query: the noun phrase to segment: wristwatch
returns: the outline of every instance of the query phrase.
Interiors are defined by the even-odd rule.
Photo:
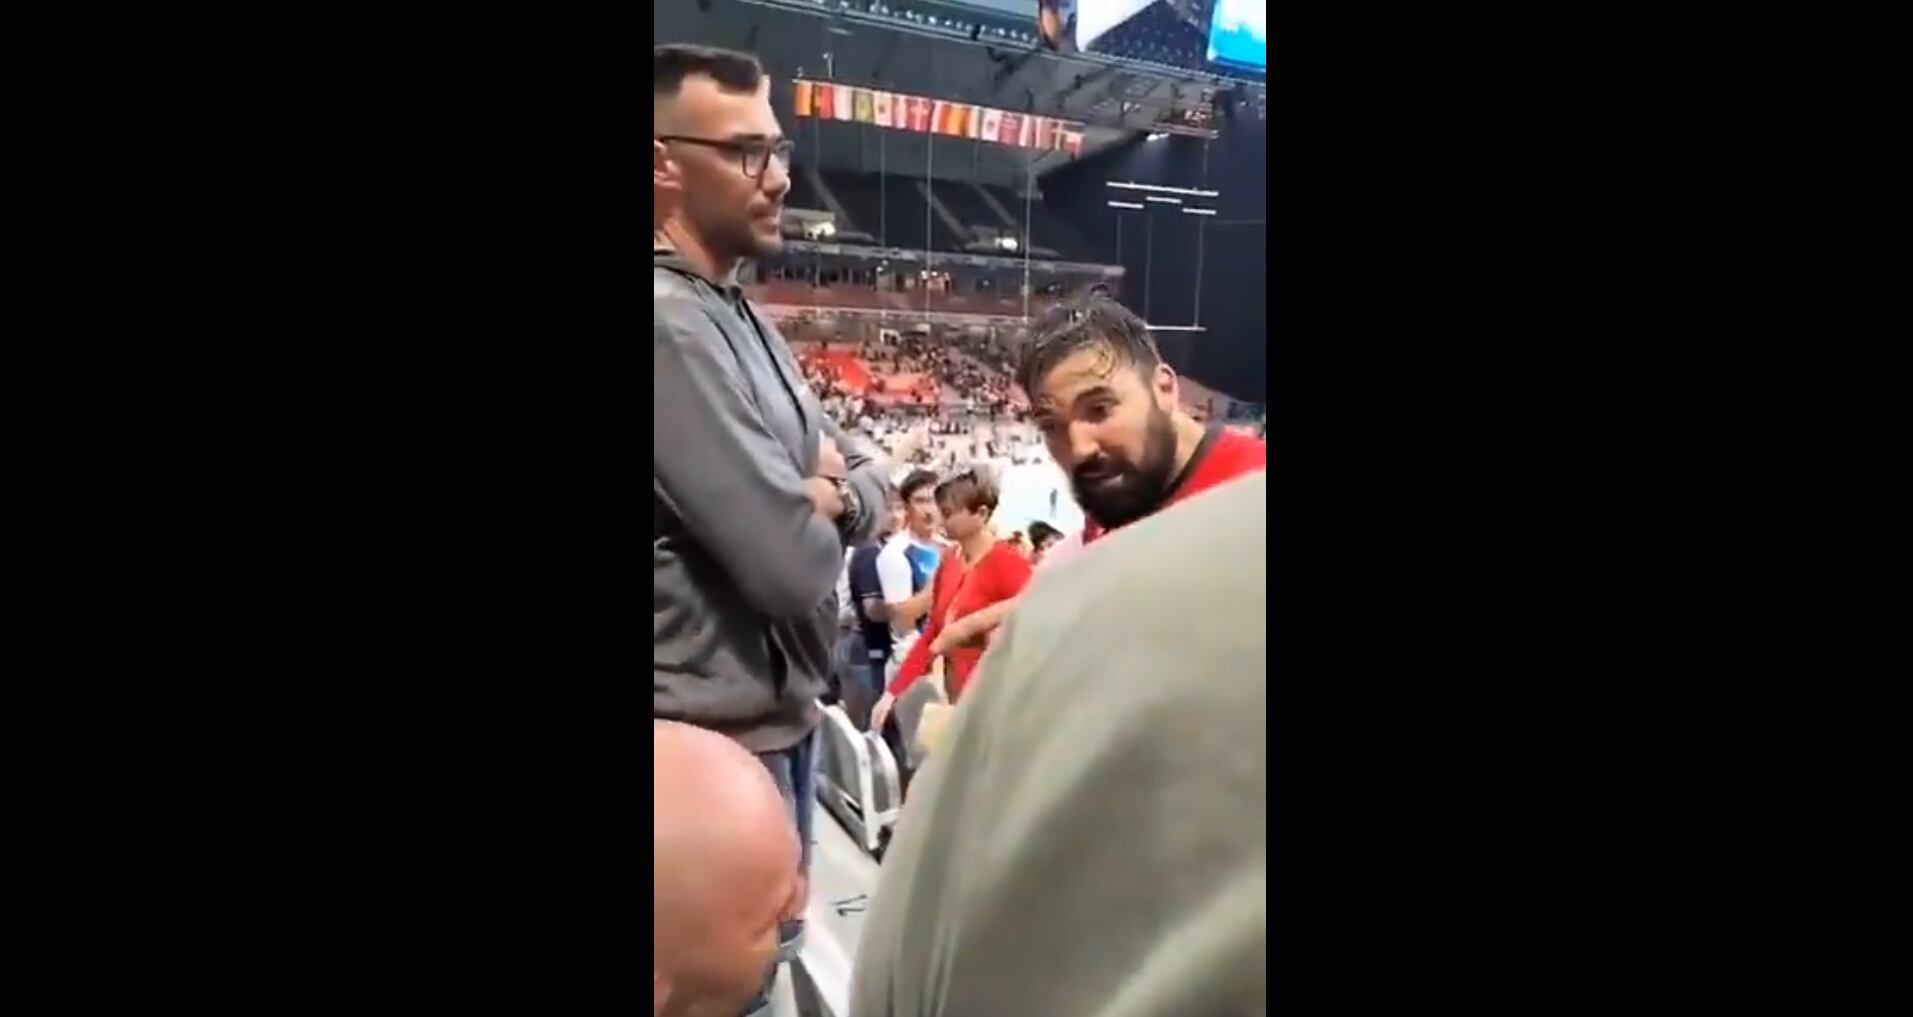
[[[859,517],[861,509],[861,499],[856,490],[845,478],[831,478],[831,482],[844,505],[844,512],[836,520],[839,530],[846,530]]]

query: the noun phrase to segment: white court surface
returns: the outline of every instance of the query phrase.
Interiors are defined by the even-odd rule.
[[[879,863],[863,850],[828,811],[813,804],[813,848],[805,940],[799,960],[830,1017],[848,1017],[851,967],[855,957],[870,896],[875,892],[879,874]]]
[[[1085,523],[1085,516],[1073,496],[1067,474],[1044,453],[1033,460],[1022,463],[1000,462],[995,469],[999,490],[999,504],[993,515],[993,527],[1001,535],[1027,530],[1031,522],[1041,520],[1067,534],[1080,531]]]

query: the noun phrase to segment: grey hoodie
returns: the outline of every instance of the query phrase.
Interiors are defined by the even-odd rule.
[[[736,284],[715,285],[670,252],[654,251],[654,717],[683,721],[726,733],[756,753],[786,749],[802,740],[817,722],[816,702],[830,675],[836,616],[834,591],[847,542],[860,542],[876,532],[885,509],[888,481],[869,447],[851,441],[827,418],[774,325],[749,306]],[[844,454],[861,506],[836,526],[816,513],[802,482],[816,470],[820,435],[830,435]]]

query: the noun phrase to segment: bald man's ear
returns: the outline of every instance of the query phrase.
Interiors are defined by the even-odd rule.
[[[666,1013],[671,991],[671,987],[668,981],[654,969],[654,1017]]]

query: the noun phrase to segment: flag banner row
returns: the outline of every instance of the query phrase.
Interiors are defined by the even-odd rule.
[[[893,129],[978,140],[1027,149],[1067,152],[1072,158],[1081,154],[1084,137],[1084,125],[1054,118],[1011,112],[955,101],[939,100],[841,84],[795,79],[795,114],[799,117],[862,123]]]

